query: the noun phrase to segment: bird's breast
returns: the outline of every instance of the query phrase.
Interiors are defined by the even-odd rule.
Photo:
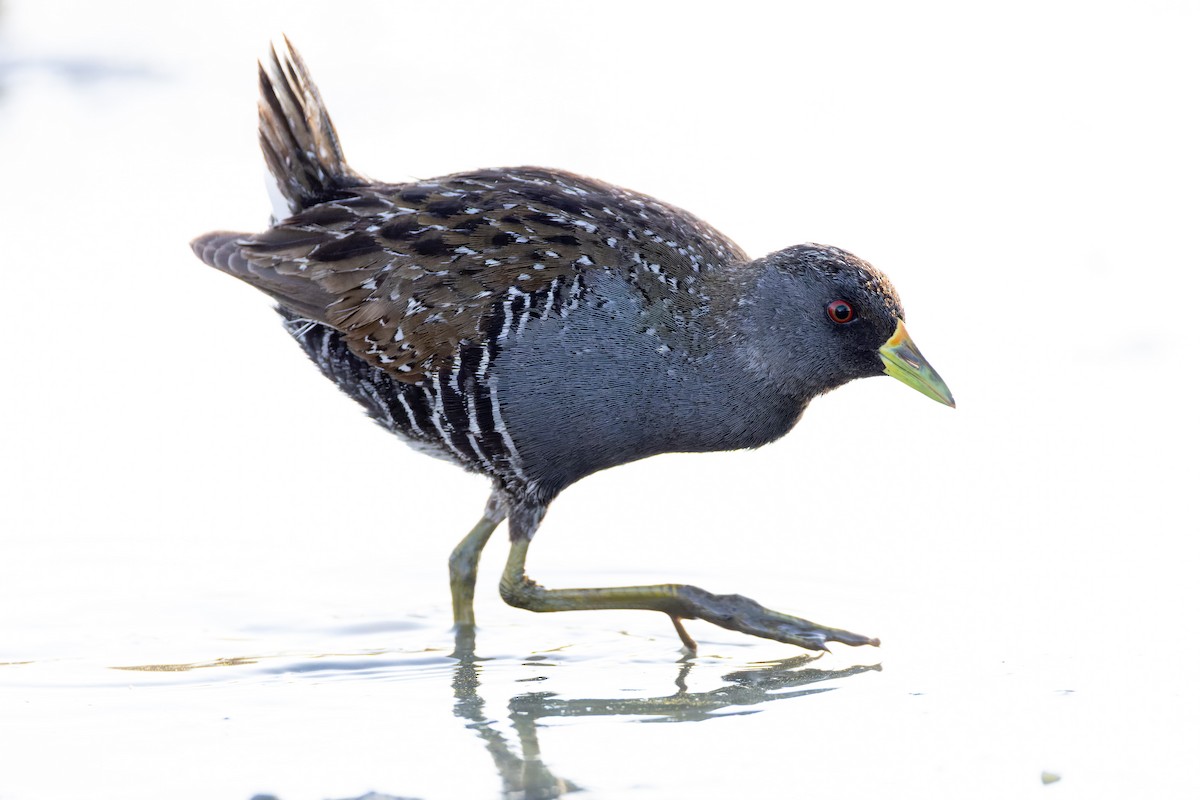
[[[510,335],[496,357],[493,372],[499,414],[518,454],[525,474],[550,496],[589,473],[660,453],[716,451],[758,446],[781,436],[796,422],[804,406],[794,399],[774,395],[736,365],[720,345],[712,345],[711,331],[663,328],[663,309],[647,305],[643,296],[617,275],[594,275],[585,301],[569,313],[526,321],[518,335]],[[698,341],[711,344],[705,352],[692,345]]]

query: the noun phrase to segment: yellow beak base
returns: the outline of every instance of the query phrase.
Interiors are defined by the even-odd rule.
[[[951,407],[955,407],[955,402],[949,389],[939,375],[922,355],[910,337],[902,321],[898,321],[894,334],[878,351],[884,364],[884,372],[928,397]]]

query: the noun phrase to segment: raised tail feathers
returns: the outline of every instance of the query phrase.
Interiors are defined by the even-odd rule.
[[[269,169],[292,215],[328,198],[339,190],[364,184],[365,180],[346,164],[337,134],[317,88],[300,56],[285,36],[283,56],[273,45],[269,59],[259,64],[260,89],[259,112],[260,144]]]

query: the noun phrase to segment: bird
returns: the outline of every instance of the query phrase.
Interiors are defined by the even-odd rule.
[[[565,488],[594,473],[662,453],[726,451],[760,447],[788,433],[813,399],[855,379],[887,374],[948,407],[955,404],[949,388],[912,342],[897,292],[883,273],[842,248],[804,243],[753,259],[721,232],[687,211],[640,193],[566,171],[535,167],[482,169],[403,183],[377,182],[349,168],[328,111],[301,56],[286,37],[259,64],[258,130],[261,149],[282,204],[262,233],[214,231],[191,241],[201,261],[262,291],[276,302],[285,327],[319,369],[381,426],[418,450],[488,477],[492,487],[482,516],[448,559],[455,630],[475,631],[474,597],[480,553],[497,527],[506,520],[510,548],[498,590],[507,604],[537,612],[606,609],[644,609],[667,614],[685,649],[697,650],[682,621],[700,619],[745,634],[823,652],[831,642],[877,646],[880,640],[772,610],[740,594],[715,594],[687,584],[551,589],[529,578],[525,567],[528,548],[550,505]]]

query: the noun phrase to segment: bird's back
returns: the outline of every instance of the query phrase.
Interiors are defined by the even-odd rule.
[[[744,260],[742,252],[726,238],[689,214],[630,191],[561,171],[525,167],[471,172],[405,185],[370,184],[339,191],[340,197],[314,205],[259,234],[212,234],[197,240],[197,250],[206,261],[270,293],[287,309],[338,329],[356,354],[405,383],[420,383],[454,361],[463,342],[503,341],[522,333],[529,316],[566,313],[588,292],[589,274],[601,271],[621,276],[645,298],[648,326],[683,333],[690,317],[707,307],[706,277]]]

